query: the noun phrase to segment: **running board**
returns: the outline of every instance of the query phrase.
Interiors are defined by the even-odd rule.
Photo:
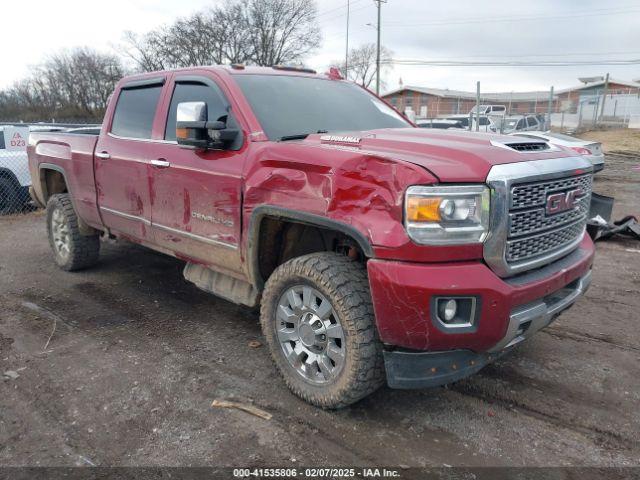
[[[187,263],[183,272],[184,278],[188,281],[196,285],[199,289],[223,298],[234,303],[254,307],[258,306],[259,302],[259,294],[255,288],[249,283],[211,269],[201,265],[191,263]]]

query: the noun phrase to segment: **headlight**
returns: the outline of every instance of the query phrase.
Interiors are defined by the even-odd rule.
[[[410,238],[417,243],[432,245],[443,245],[477,243],[483,242],[488,232],[489,224],[490,192],[485,185],[462,185],[460,186],[413,186],[408,188],[405,197],[405,227]]]

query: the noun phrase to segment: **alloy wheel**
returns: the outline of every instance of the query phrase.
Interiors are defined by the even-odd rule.
[[[346,357],[344,332],[339,319],[328,299],[316,289],[307,285],[297,285],[287,289],[280,298],[277,306],[275,328],[282,351],[289,364],[308,382],[319,385],[333,381],[343,369]]]

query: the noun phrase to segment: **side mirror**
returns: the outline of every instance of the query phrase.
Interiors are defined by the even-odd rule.
[[[184,102],[178,104],[176,120],[176,138],[178,145],[184,148],[197,149],[215,149],[220,150],[228,148],[240,134],[239,130],[231,129],[227,129],[226,122],[216,121],[209,122],[207,106],[206,102]]]

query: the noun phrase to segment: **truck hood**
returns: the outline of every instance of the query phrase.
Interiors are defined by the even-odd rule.
[[[357,150],[365,154],[409,162],[423,167],[442,182],[484,182],[493,165],[534,160],[568,157],[575,155],[573,151],[557,146],[545,145],[543,141],[492,134],[459,131],[407,128],[405,129],[384,129],[356,132],[348,132],[337,134],[311,135],[302,143],[315,145],[320,148]]]

